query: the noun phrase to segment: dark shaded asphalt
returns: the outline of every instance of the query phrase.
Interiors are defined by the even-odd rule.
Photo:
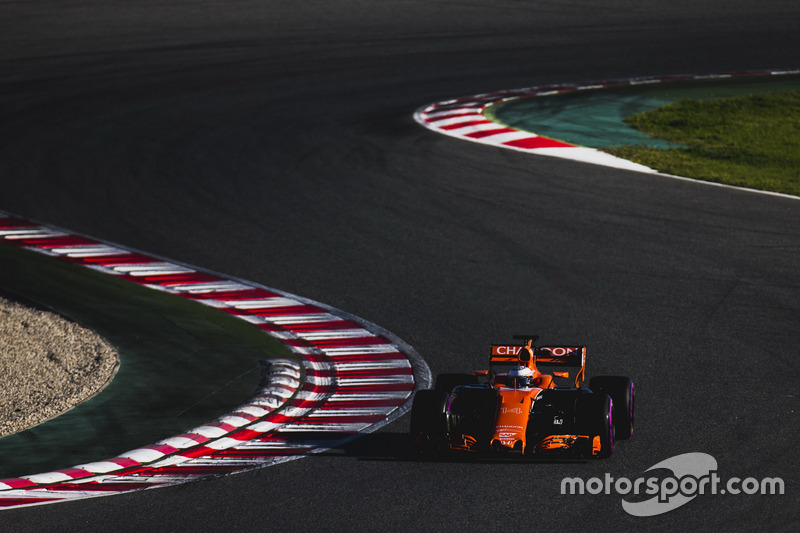
[[[413,123],[413,109],[435,100],[505,88],[639,76],[797,67],[800,5],[792,1],[556,2],[367,2],[310,0],[302,3],[229,2],[78,2],[0,3],[0,208],[169,258],[272,286],[339,307],[389,329],[414,346],[436,372],[483,366],[488,343],[536,330],[544,341],[588,344],[590,373],[626,373],[638,384],[637,434],[608,461],[585,464],[416,463],[405,460],[406,418],[335,452],[233,477],[134,494],[0,513],[0,528],[20,530],[307,530],[530,529],[568,524],[594,529],[792,530],[798,519],[797,398],[800,297],[800,202],[513,153],[438,136]],[[638,476],[661,460],[695,450],[715,456],[721,477],[784,477],[786,496],[704,496],[660,517],[645,519],[625,515],[618,495],[561,496],[563,476]]]

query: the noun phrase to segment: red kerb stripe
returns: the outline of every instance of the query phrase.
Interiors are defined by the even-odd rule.
[[[527,138],[506,142],[502,144],[519,148],[528,149],[559,147],[574,147],[574,145],[543,137],[537,136]]]
[[[13,488],[20,488],[31,487],[36,485],[35,483],[27,479],[21,478],[12,478],[0,480],[3,483]]]
[[[446,130],[452,130],[477,125],[493,123],[491,121],[484,119],[480,120],[470,121],[460,123],[443,126],[439,129]]]
[[[517,131],[511,128],[499,128],[497,129],[485,130],[473,132],[465,135],[467,137],[473,138],[477,139],[499,134],[507,133],[511,133]]]

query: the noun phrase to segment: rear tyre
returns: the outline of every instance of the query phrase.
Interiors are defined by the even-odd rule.
[[[446,404],[448,398],[447,394],[434,390],[418,390],[415,395],[411,410],[410,433],[411,444],[416,455],[423,457],[434,457],[439,451]]]
[[[594,437],[599,437],[599,449],[597,453],[591,452],[593,457],[600,459],[609,458],[612,454],[614,449],[615,435],[615,429],[613,415],[613,402],[610,396],[604,393],[598,393],[592,392],[579,396],[576,408],[576,422],[579,429],[590,437],[590,449],[593,450]]]
[[[470,374],[452,373],[447,373],[443,374],[439,374],[436,379],[434,390],[450,394],[455,387],[463,385],[471,385],[479,383],[477,377]]]
[[[620,440],[628,439],[632,436],[634,428],[634,403],[635,395],[633,382],[630,378],[621,376],[598,376],[592,378],[589,383],[589,388],[594,392],[607,394],[612,398],[614,409],[615,437]]]

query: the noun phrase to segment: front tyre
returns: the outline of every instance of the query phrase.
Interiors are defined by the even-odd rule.
[[[436,455],[439,451],[445,411],[448,395],[442,392],[434,390],[418,390],[415,395],[411,408],[410,433],[411,444],[416,454],[422,457],[431,457]]]
[[[628,439],[632,436],[634,427],[634,401],[635,397],[634,388],[634,384],[630,378],[621,376],[598,376],[592,378],[589,383],[589,388],[596,393],[603,393],[607,394],[612,398],[614,407],[615,437],[620,440]]]
[[[615,430],[613,414],[613,402],[610,396],[604,393],[593,393],[579,395],[576,407],[576,424],[580,431],[590,437],[592,456],[599,459],[608,458],[613,454],[615,439]]]

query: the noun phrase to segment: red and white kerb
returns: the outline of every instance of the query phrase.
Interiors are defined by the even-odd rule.
[[[430,378],[428,367],[408,345],[372,324],[320,303],[243,281],[226,279],[220,276],[0,213],[0,241],[35,251],[219,309],[249,323],[283,342],[299,358],[267,361],[265,384],[252,399],[220,418],[181,434],[111,458],[56,471],[0,480],[0,509],[48,503],[171,485],[210,475],[221,475],[295,459],[376,429],[403,414],[415,386],[426,386]]]
[[[542,97],[564,93],[676,81],[727,78],[742,76],[795,74],[799,71],[768,71],[733,73],[705,76],[677,76],[654,78],[642,78],[614,81],[606,81],[581,85],[570,85],[564,84],[532,87],[463,97],[431,104],[418,109],[414,116],[416,121],[428,129],[463,140],[536,154],[562,158],[605,166],[648,173],[657,173],[651,168],[619,158],[592,148],[583,147],[512,128],[504,124],[492,121],[484,112],[490,106],[521,98]]]

